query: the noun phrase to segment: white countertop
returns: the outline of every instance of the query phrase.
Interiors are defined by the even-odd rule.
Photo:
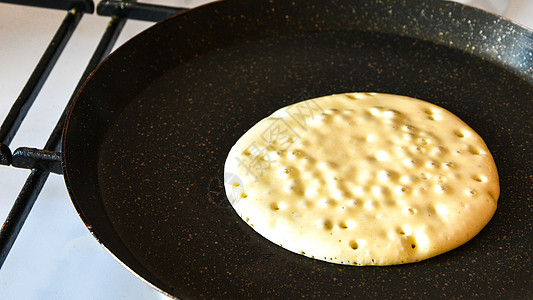
[[[0,272],[0,299],[167,299],[131,273],[105,251],[89,233],[78,216],[68,196],[62,176],[51,174],[30,215]],[[0,4],[0,121],[4,118],[65,15],[66,12],[4,4]],[[22,146],[42,148],[48,136],[60,115],[109,20],[95,15],[85,15],[11,145],[12,150]],[[533,29],[533,0],[461,0],[457,1],[494,12]],[[0,165],[0,218],[4,220],[30,171]],[[123,42],[153,23],[128,21],[118,43]],[[191,7],[211,1],[189,0],[147,0],[139,2],[187,7]]]

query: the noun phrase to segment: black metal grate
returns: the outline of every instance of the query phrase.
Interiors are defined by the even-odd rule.
[[[131,19],[156,22],[167,18],[186,9],[166,6],[138,3],[133,1],[118,1],[112,0],[102,1],[96,6],[97,14],[103,17],[111,17],[106,30],[103,34],[97,47],[55,127],[49,137],[43,149],[38,149],[22,147],[12,151],[9,147],[21,124],[58,59],[84,14],[93,14],[95,7],[92,0],[60,0],[56,1],[36,0],[0,0],[1,2],[62,10],[66,10],[66,15],[20,94],[15,101],[0,127],[0,164],[32,170],[16,199],[0,231],[0,268],[1,268],[50,173],[61,174],[61,155],[58,151],[61,143],[61,135],[68,110],[75,96],[85,80],[101,61],[109,54],[119,35],[127,19]]]

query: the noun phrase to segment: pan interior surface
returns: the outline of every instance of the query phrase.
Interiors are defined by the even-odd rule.
[[[531,282],[531,199],[531,167],[523,162],[531,160],[530,142],[533,136],[531,126],[533,80],[502,64],[435,42],[372,30],[343,29],[334,30],[290,30],[219,44],[161,69],[149,69],[161,57],[172,55],[172,42],[179,46],[180,41],[168,41],[165,47],[142,47],[137,51],[150,54],[143,65],[151,76],[138,88],[132,86],[113,78],[112,74],[135,70],[135,66],[120,64],[121,60],[112,58],[97,71],[80,95],[70,116],[64,147],[67,182],[76,207],[97,238],[116,256],[136,273],[168,294],[182,298],[224,297],[233,298],[245,296],[285,297],[306,296],[335,298],[355,295],[374,298],[443,296],[447,295],[508,296],[518,298],[533,291],[523,282]],[[353,91],[369,91],[404,95],[429,101],[452,111],[483,137],[494,157],[500,177],[501,193],[498,209],[493,219],[479,235],[458,249],[420,263],[390,267],[364,267],[342,266],[314,260],[286,251],[258,235],[236,215],[225,198],[223,166],[229,149],[244,132],[259,120],[281,107],[313,97]],[[160,27],[171,33],[178,30],[179,21],[169,20]],[[157,39],[157,35],[126,46],[122,52]],[[106,98],[107,85],[125,91]],[[227,8],[228,15],[239,8],[219,3],[215,8]],[[76,183],[77,176],[84,178],[83,183]]]

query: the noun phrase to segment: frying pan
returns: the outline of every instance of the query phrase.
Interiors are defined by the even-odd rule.
[[[457,3],[438,1],[413,1],[230,0],[214,3],[180,14],[152,27],[127,43],[100,65],[85,84],[71,109],[63,136],[63,168],[71,198],[82,219],[99,242],[124,265],[150,284],[168,295],[181,298],[241,298],[247,296],[290,299],[297,297],[348,298],[531,298],[533,294],[532,259],[532,158],[533,32],[495,16]],[[285,250],[258,235],[236,215],[227,202],[223,189],[223,165],[229,149],[248,128],[280,107],[309,98],[350,91],[371,91],[406,95],[432,102],[454,112],[484,138],[495,159],[500,175],[501,193],[498,210],[489,224],[471,241],[452,251],[419,263],[385,267],[360,267],[337,265],[304,257]]]

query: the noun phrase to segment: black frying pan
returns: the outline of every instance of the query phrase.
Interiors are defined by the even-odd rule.
[[[127,43],[100,66],[84,86],[71,110],[63,139],[64,172],[72,199],[83,220],[97,239],[125,265],[154,286],[173,296],[188,298],[238,298],[249,296],[288,299],[307,296],[326,298],[427,298],[444,297],[525,299],[533,297],[532,274],[532,158],[533,32],[494,16],[459,4],[440,1],[331,1],[231,0],[211,4],[182,14],[156,25]],[[252,125],[278,108],[307,98],[351,91],[373,91],[406,95],[426,100],[451,110],[475,129],[486,141],[498,166],[501,183],[501,195],[497,212],[485,229],[471,241],[455,250],[419,263],[387,267],[365,267],[343,266],[310,259],[287,251],[265,240],[245,224],[228,205],[222,186],[224,161],[231,146]]]

